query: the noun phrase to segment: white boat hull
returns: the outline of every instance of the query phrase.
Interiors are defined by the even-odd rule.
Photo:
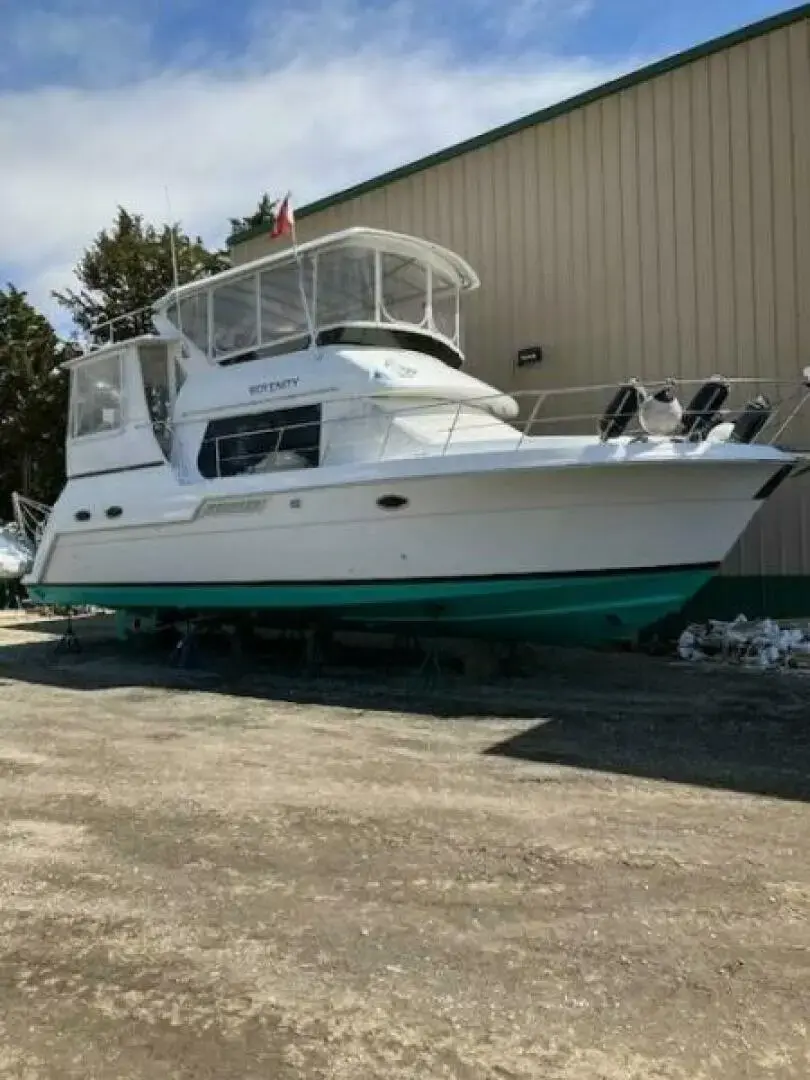
[[[48,602],[91,603],[134,609],[254,609],[306,616],[314,612],[341,621],[443,628],[453,632],[577,640],[632,636],[639,628],[679,608],[711,576],[761,505],[770,484],[790,459],[772,450],[725,459],[697,458],[532,468],[528,455],[489,455],[488,467],[469,472],[461,458],[422,463],[422,476],[389,462],[348,478],[333,470],[233,479],[182,487],[166,467],[146,485],[137,471],[69,485],[54,512],[28,584],[34,596]],[[393,495],[403,503],[385,510],[377,501]],[[115,519],[104,516],[112,505],[122,509]],[[74,520],[83,510],[91,515],[85,523]]]

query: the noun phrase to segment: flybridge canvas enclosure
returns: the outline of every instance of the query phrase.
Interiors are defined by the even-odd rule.
[[[378,230],[354,229],[299,247],[297,260],[292,250],[181,288],[160,302],[155,309],[174,331],[180,331],[209,362],[222,364],[249,351],[290,350],[308,345],[309,331],[302,290],[315,328],[319,333],[348,325],[400,328],[436,336],[458,353],[460,349],[460,293],[478,287],[478,278],[465,261],[443,248],[414,238]]]

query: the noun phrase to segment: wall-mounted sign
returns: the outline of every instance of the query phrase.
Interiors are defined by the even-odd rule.
[[[543,362],[543,348],[540,344],[534,346],[526,347],[520,350],[517,355],[517,367],[526,367],[535,366]]]

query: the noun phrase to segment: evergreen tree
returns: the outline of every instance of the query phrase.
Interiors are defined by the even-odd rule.
[[[64,481],[64,440],[68,401],[68,377],[58,366],[73,354],[74,346],[61,341],[46,318],[29,303],[26,293],[9,284],[0,294],[0,518],[7,519],[11,511],[11,495],[15,490],[45,502],[53,502]]]
[[[231,236],[235,237],[243,233],[250,232],[263,226],[270,230],[275,222],[276,213],[278,206],[278,200],[271,200],[268,194],[264,193],[258,202],[256,210],[252,214],[239,218],[230,218]]]
[[[149,307],[175,285],[172,252],[172,235],[176,252],[178,284],[183,284],[225,269],[230,264],[224,251],[210,252],[199,237],[189,238],[177,225],[158,228],[144,221],[143,216],[120,207],[112,229],[102,230],[82,255],[74,272],[81,287],[78,292],[70,289],[52,294],[58,303],[68,311],[77,327],[86,333],[94,344],[110,339],[110,327],[92,329],[115,318],[115,341],[154,331]]]

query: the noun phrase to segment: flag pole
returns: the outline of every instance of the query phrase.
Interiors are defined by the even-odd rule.
[[[316,340],[315,326],[307,297],[302,264],[298,246],[294,211],[292,207],[291,198],[292,193],[288,191],[281,205],[281,213],[286,215],[286,222],[289,226],[292,247],[297,267],[298,282],[311,345],[315,346]]]

